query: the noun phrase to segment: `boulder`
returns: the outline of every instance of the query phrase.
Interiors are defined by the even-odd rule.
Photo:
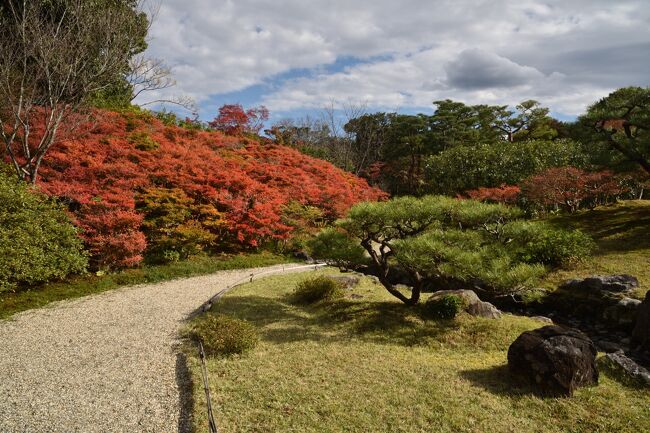
[[[620,344],[614,343],[610,341],[605,340],[601,340],[599,341],[595,341],[597,348],[601,351],[608,353],[617,352],[621,350],[622,350],[622,348]]]
[[[488,302],[481,301],[474,291],[461,289],[462,290],[443,290],[434,292],[429,298],[427,302],[433,301],[447,295],[454,295],[459,297],[463,301],[464,311],[474,316],[496,319],[501,317],[501,313],[495,306]]]
[[[598,384],[598,371],[595,363],[597,351],[592,341],[583,333],[576,329],[554,325],[550,325],[522,333],[510,346],[508,352],[508,365],[511,372],[524,377],[538,386],[540,391],[545,394],[571,396],[578,387]]]
[[[638,364],[633,360],[625,355],[622,351],[611,353],[609,353],[599,359],[598,362],[599,366],[609,371],[614,375],[622,379],[626,382],[648,387],[650,387],[650,372],[646,369]]]
[[[494,319],[499,319],[501,316],[501,312],[492,304],[488,302],[481,301],[468,305],[466,309],[465,309],[470,315],[474,316],[487,318]]]
[[[313,260],[312,258],[307,252],[303,251],[297,251],[293,253],[293,257],[299,260],[302,260],[308,262],[312,262]]]
[[[589,277],[582,279],[573,279],[565,282],[559,287],[562,289],[573,289],[593,291],[604,291],[617,293],[624,292],[628,292],[638,287],[639,283],[637,278],[630,275],[623,274],[619,275],[610,275],[604,276],[598,275]]]
[[[636,317],[635,326],[632,333],[632,344],[642,351],[650,352],[650,291],[648,291],[644,300],[638,307]]]
[[[609,323],[613,325],[624,326],[630,326],[634,324],[637,313],[637,310],[642,301],[628,297],[624,297],[615,304],[605,309],[603,313],[603,318]]]
[[[552,319],[548,317],[542,316],[532,316],[531,319],[544,323],[548,324],[552,324],[554,323]]]
[[[343,276],[328,276],[326,277],[330,279],[342,284],[345,288],[349,289],[355,287],[359,284],[360,280],[361,279],[357,276],[353,275],[345,275]]]

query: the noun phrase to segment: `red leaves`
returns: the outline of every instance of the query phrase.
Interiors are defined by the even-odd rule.
[[[483,201],[512,204],[518,203],[523,206],[540,210],[553,210],[561,208],[570,212],[574,212],[583,207],[593,207],[613,201],[630,190],[626,183],[626,178],[618,176],[609,171],[589,172],[573,167],[560,167],[547,169],[537,175],[531,176],[521,182],[519,186],[502,185],[495,188],[480,188],[466,192],[468,198]]]
[[[329,163],[309,157],[293,149],[271,144],[262,145],[257,141],[240,136],[226,136],[221,133],[166,127],[156,119],[142,115],[99,112],[96,123],[81,128],[89,131],[82,139],[65,141],[53,147],[42,169],[41,188],[50,195],[65,198],[83,232],[83,236],[98,267],[135,266],[141,259],[147,245],[142,230],[142,215],[136,212],[134,196],[154,188],[176,188],[183,191],[197,206],[205,205],[225,216],[223,245],[259,246],[263,241],[290,237],[294,228],[282,222],[283,209],[288,202],[295,202],[320,208],[327,219],[338,218],[357,201],[385,198],[384,192],[369,187],[365,181],[334,167]],[[141,140],[157,142],[158,146],[139,151],[131,139],[135,133]]]
[[[258,134],[262,128],[265,121],[269,119],[269,114],[268,110],[265,106],[261,106],[249,109],[245,111],[240,104],[227,104],[220,107],[218,116],[213,121],[209,123],[210,127],[229,135],[240,135],[246,133]]]
[[[586,172],[580,169],[572,167],[562,167],[549,169],[537,175],[529,177],[521,183],[523,197],[528,201],[544,209],[563,208],[571,213],[582,207],[592,207],[612,201],[629,190],[621,179],[609,171],[593,172]]]
[[[517,202],[521,191],[519,187],[515,185],[506,185],[504,184],[499,187],[490,188],[482,187],[467,192],[467,196],[471,199],[488,202],[498,203],[513,204]]]

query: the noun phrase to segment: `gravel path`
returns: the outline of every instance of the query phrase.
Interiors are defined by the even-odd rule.
[[[179,328],[186,317],[217,292],[254,272],[283,269],[281,265],[267,268],[220,272],[215,274],[155,284],[124,288],[76,300],[60,302],[51,307],[18,314],[8,321],[0,321],[0,433],[84,432],[119,432],[129,433],[144,432],[168,433],[189,431],[187,399],[182,394],[190,391],[184,360],[177,349]]]

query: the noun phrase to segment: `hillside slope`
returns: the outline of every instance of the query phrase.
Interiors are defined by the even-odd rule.
[[[217,132],[195,130],[166,125],[148,113],[128,113],[96,112],[93,121],[78,128],[83,134],[74,139],[63,140],[52,149],[41,171],[40,185],[43,191],[67,203],[80,227],[97,267],[131,266],[141,261],[147,244],[142,228],[144,203],[154,203],[154,218],[162,216],[173,221],[163,221],[157,230],[179,229],[168,237],[207,237],[214,250],[256,247],[266,241],[287,239],[303,225],[314,224],[340,217],[356,201],[381,199],[385,194],[369,186],[366,181],[340,170],[329,163],[302,154],[294,149],[245,137],[226,136]],[[306,215],[311,215],[312,221],[305,221]],[[288,205],[293,214],[288,215]]]

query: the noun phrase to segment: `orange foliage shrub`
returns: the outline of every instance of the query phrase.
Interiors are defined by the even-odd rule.
[[[199,238],[201,247],[216,249],[257,247],[264,241],[288,239],[295,228],[283,223],[283,210],[290,201],[319,208],[326,219],[333,220],[342,216],[357,201],[384,199],[384,193],[369,186],[366,181],[339,169],[327,162],[310,157],[290,148],[239,136],[230,136],[214,131],[190,130],[174,126],[166,126],[159,120],[147,115],[96,112],[95,120],[79,129],[86,131],[80,138],[62,140],[52,148],[41,170],[40,186],[45,192],[66,202],[83,232],[83,236],[97,266],[101,268],[132,266],[140,262],[146,248],[145,231],[150,242],[181,236]],[[188,209],[179,220],[175,220],[168,228],[152,223],[153,213],[162,211],[151,206],[154,197]]]

